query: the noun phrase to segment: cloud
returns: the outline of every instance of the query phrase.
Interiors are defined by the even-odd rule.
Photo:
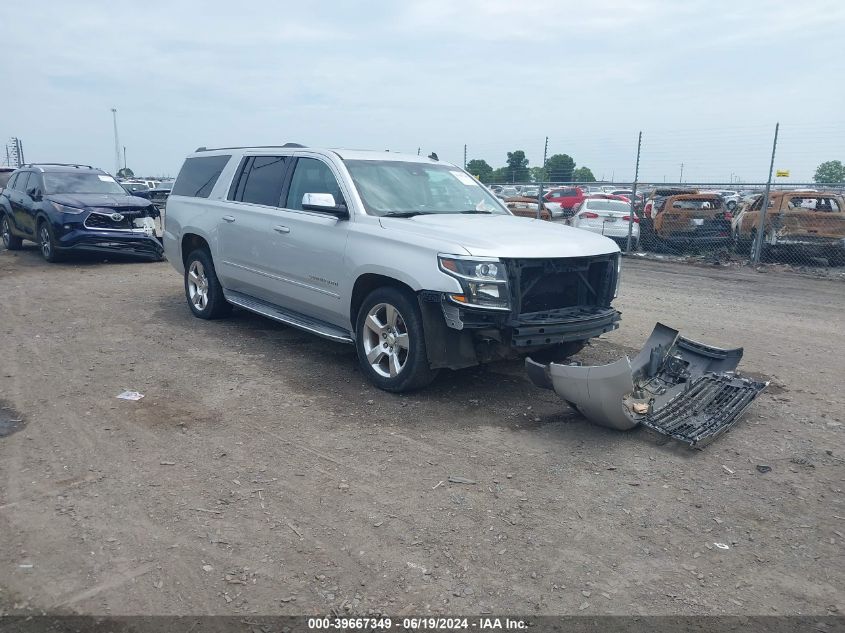
[[[684,162],[701,178],[740,172],[757,179],[765,175],[771,125],[780,118],[797,124],[834,126],[823,134],[806,129],[807,146],[793,140],[783,148],[794,158],[793,173],[809,176],[819,161],[835,158],[845,132],[839,111],[845,89],[836,76],[842,68],[840,44],[845,5],[824,0],[796,3],[602,0],[590,3],[494,0],[328,3],[285,3],[257,0],[245,5],[189,0],[177,3],[96,2],[36,4],[4,16],[8,90],[0,135],[22,137],[32,159],[90,162],[112,167],[111,106],[118,107],[121,138],[136,172],[176,172],[185,153],[200,145],[284,142],[290,140],[325,145],[436,151],[444,158],[460,163],[465,142],[471,153],[499,166],[507,151],[522,147],[537,165],[547,134],[553,150],[567,152],[597,172],[631,175],[636,132],[644,130],[644,176],[660,179],[670,166]],[[823,100],[812,95],[823,85]]]

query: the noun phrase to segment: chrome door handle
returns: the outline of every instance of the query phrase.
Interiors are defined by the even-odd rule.
[[[273,230],[279,233],[284,234],[290,233],[290,229],[288,227],[280,225],[273,226]]]
[[[235,217],[228,215],[224,216],[222,216],[222,219],[227,222],[230,223],[236,222],[235,221]]]

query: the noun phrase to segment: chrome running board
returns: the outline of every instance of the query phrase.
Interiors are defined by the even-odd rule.
[[[233,291],[223,292],[227,301],[234,305],[274,320],[337,342],[354,343],[350,333],[338,327],[310,317],[291,311],[286,310],[270,303],[242,293]]]

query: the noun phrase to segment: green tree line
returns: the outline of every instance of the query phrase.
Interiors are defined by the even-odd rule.
[[[495,169],[483,159],[474,159],[469,161],[466,166],[467,171],[475,176],[483,183],[544,182],[595,182],[595,177],[589,167],[583,166],[576,168],[576,161],[567,154],[554,154],[547,159],[545,167],[541,166],[529,167],[529,161],[522,149],[507,153],[506,165]]]

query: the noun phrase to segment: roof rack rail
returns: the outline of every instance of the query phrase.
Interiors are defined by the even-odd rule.
[[[204,146],[198,147],[194,152],[216,151],[221,150],[253,149],[291,148],[305,148],[308,146],[294,142],[288,142],[282,145],[246,146],[223,147],[213,148],[208,148]]]
[[[61,166],[68,167],[81,168],[96,169],[89,165],[60,163],[46,162],[40,163],[28,163],[22,166],[24,167],[45,166]]]

